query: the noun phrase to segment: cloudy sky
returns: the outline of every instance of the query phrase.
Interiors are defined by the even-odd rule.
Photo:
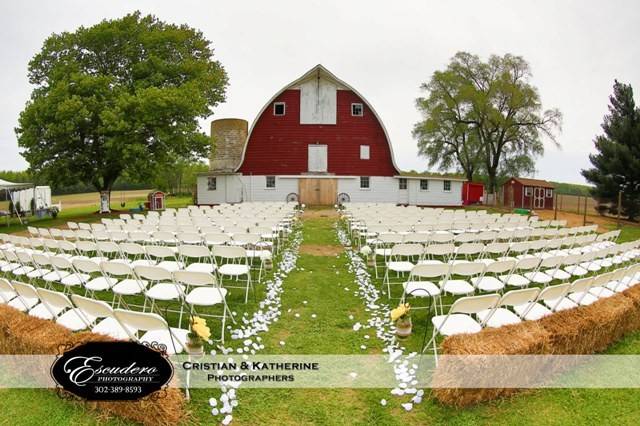
[[[26,77],[28,61],[40,48],[44,39],[50,34],[91,25],[105,18],[116,18],[137,9],[174,23],[186,23],[201,30],[213,45],[230,78],[227,101],[216,109],[215,118],[234,117],[252,120],[266,101],[279,89],[319,62],[360,91],[377,110],[389,131],[398,164],[403,169],[425,170],[427,162],[417,156],[416,144],[411,135],[411,127],[419,118],[413,100],[420,95],[419,87],[434,71],[443,69],[455,52],[463,50],[477,54],[486,59],[488,55],[510,53],[521,55],[532,65],[533,84],[538,86],[544,107],[558,107],[564,115],[563,130],[559,137],[562,149],[547,144],[545,156],[538,160],[536,177],[560,181],[583,183],[579,170],[589,165],[587,154],[593,150],[593,137],[599,133],[614,79],[630,83],[640,94],[640,3],[636,0],[608,2],[597,1],[394,1],[299,0],[295,1],[216,1],[176,0],[43,1],[23,0],[18,2],[3,1],[0,5],[1,100],[0,105],[0,169],[22,170],[28,166],[20,155],[13,129],[31,90]]]

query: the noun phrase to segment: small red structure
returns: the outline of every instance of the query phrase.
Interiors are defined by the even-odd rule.
[[[502,188],[504,206],[512,208],[539,209],[554,209],[554,192],[555,186],[548,181],[535,179],[513,177],[506,182]]]
[[[149,210],[164,210],[164,204],[165,194],[160,191],[155,191],[148,194],[148,206]]]
[[[462,197],[463,205],[467,205],[480,204],[483,202],[484,190],[484,185],[481,183],[476,183],[467,181],[463,182],[462,191]]]

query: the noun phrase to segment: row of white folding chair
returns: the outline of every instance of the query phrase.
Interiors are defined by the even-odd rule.
[[[409,232],[405,233],[391,232],[384,232],[376,233],[365,240],[366,244],[375,245],[384,245],[388,242],[412,242],[425,244],[436,243],[452,243],[459,244],[480,242],[486,244],[494,242],[534,242],[539,241],[541,245],[555,240],[570,241],[575,241],[579,244],[586,243],[597,240],[597,234],[587,234],[579,236],[546,235],[545,238],[538,238],[532,237],[532,234],[525,232],[508,232],[484,231],[477,233],[470,233],[454,234],[450,232],[443,231],[439,232]],[[611,241],[603,238],[598,241]]]
[[[203,246],[178,246],[177,253],[167,247],[159,246],[142,246],[134,244],[124,244],[120,246],[112,243],[103,243],[101,248],[99,244],[91,246],[80,256],[48,256],[42,253],[19,251],[0,251],[0,260],[4,259],[2,271],[18,277],[25,276],[30,280],[41,279],[48,283],[56,282],[69,287],[85,285],[89,274],[100,271],[105,272],[100,266],[104,264],[113,263],[113,270],[119,269],[131,271],[137,266],[156,266],[169,272],[180,270],[216,273],[222,278],[226,276],[234,278],[246,276],[245,303],[248,296],[249,289],[252,285],[251,270],[252,263],[246,251],[242,247],[222,246],[215,247],[211,250]],[[105,275],[102,279],[94,280],[86,287],[92,291],[113,289],[115,296],[137,294],[144,289],[132,280],[117,286],[115,280]],[[260,260],[258,282],[260,281],[263,268],[263,259]]]
[[[36,251],[54,255],[59,254],[67,257],[82,256],[88,253],[121,253],[125,259],[128,255],[134,256],[145,252],[145,247],[168,245],[174,253],[178,250],[177,246],[186,245],[204,246],[229,245],[247,248],[247,257],[252,258],[260,258],[271,255],[267,253],[273,249],[273,242],[262,239],[262,235],[254,234],[246,234],[236,235],[234,239],[225,234],[206,234],[204,242],[198,234],[191,235],[186,234],[177,239],[169,236],[164,236],[169,240],[152,240],[148,238],[131,238],[127,241],[106,241],[80,240],[73,242],[65,240],[43,239],[30,239],[23,237],[11,240],[11,243],[3,245],[5,249],[14,250]]]
[[[144,295],[143,311],[149,302],[152,311],[157,301],[182,301],[190,307],[190,312],[194,312],[194,307],[209,307],[222,304],[224,313],[220,315],[201,314],[222,318],[222,331],[224,331],[226,316],[230,311],[226,302],[227,288],[241,288],[245,290],[245,304],[253,282],[248,278],[246,287],[228,285],[224,287],[214,274],[199,270],[177,270],[171,271],[159,266],[138,265],[134,266],[115,261],[104,261],[98,262],[87,259],[75,259],[71,261],[58,257],[47,258],[41,255],[34,254],[39,269],[25,269],[13,275],[17,278],[28,277],[32,282],[37,278],[43,281],[48,288],[52,290],[52,283],[62,284],[69,293],[71,288],[84,288],[85,293],[94,294],[98,291],[107,291],[113,294],[111,306],[120,306],[124,296]],[[236,263],[226,263],[220,266],[221,274],[234,277],[247,273],[247,269]],[[181,324],[185,304],[181,304],[179,324]],[[43,269],[53,265],[53,270]],[[38,274],[31,274],[37,270]]]
[[[441,258],[446,262],[453,260],[478,260],[489,263],[495,257],[499,258],[510,257],[518,258],[527,256],[546,257],[557,255],[578,254],[596,249],[615,247],[615,243],[598,243],[591,248],[592,240],[582,240],[574,238],[551,240],[539,240],[510,243],[506,242],[488,243],[464,243],[458,246],[453,243],[441,242],[445,240],[429,241],[425,244],[413,241],[409,243],[397,243],[403,239],[391,234],[394,237],[385,237],[382,242],[374,247],[373,254],[377,277],[378,264],[377,257],[382,257],[385,264],[395,257],[416,257],[420,260],[425,259]]]
[[[546,257],[522,256],[516,258],[482,259],[475,261],[445,261],[420,258],[418,246],[405,245],[398,248],[399,257],[392,256],[387,263],[383,283],[387,288],[387,295],[391,298],[391,288],[390,271],[398,274],[409,273],[409,279],[403,283],[403,299],[407,293],[420,292],[432,296],[440,291],[457,296],[472,294],[477,289],[481,291],[500,291],[507,286],[526,287],[532,283],[546,285],[554,280],[566,281],[573,276],[581,277],[593,272],[621,264],[634,258],[614,260],[621,250],[618,246],[577,255],[558,255]],[[428,281],[423,284],[419,278],[439,277],[441,286],[436,288]],[[468,278],[450,280],[451,276],[462,276]],[[413,256],[420,259],[415,263],[407,258]]]
[[[42,288],[37,288],[29,284],[16,281],[12,283],[0,277],[0,302],[40,319],[51,320],[73,331],[78,331],[88,329],[95,333],[106,335],[118,340],[126,340],[130,339],[144,343],[158,343],[164,346],[169,355],[183,352],[186,347],[188,330],[169,326],[166,320],[159,315],[151,312],[146,313],[122,309],[114,309],[104,301],[89,298],[74,294],[69,297],[63,293]]]
[[[536,320],[560,311],[592,304],[600,298],[609,297],[616,293],[601,284],[611,284],[616,288],[622,288],[621,281],[626,277],[635,285],[640,279],[640,265],[636,264],[626,268],[596,276],[578,279],[572,283],[565,283],[546,287],[541,289],[536,287],[510,291],[501,296],[497,294],[491,294],[463,297],[454,301],[447,314],[440,313],[431,318],[433,328],[431,340],[423,347],[423,352],[433,343],[434,353],[437,357],[436,339],[438,335],[448,336],[465,333],[475,333],[486,327],[500,327],[505,325],[516,324],[525,320]],[[618,291],[626,289],[628,285]]]
[[[263,249],[271,249],[279,243],[281,238],[279,234],[266,227],[255,227],[250,229],[251,233],[241,232],[230,234],[219,232],[209,232],[205,233],[193,232],[180,232],[176,233],[165,231],[156,231],[151,233],[141,232],[130,232],[86,231],[82,230],[74,231],[63,231],[60,239],[46,238],[41,240],[55,243],[63,241],[74,244],[80,241],[91,241],[95,242],[110,241],[118,243],[123,242],[133,242],[145,244],[161,244],[166,245],[189,244],[204,244],[208,245],[229,244],[247,246],[255,245]],[[10,237],[7,241],[13,241]]]

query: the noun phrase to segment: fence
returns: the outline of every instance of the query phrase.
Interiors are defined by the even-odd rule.
[[[584,214],[585,208],[585,199],[586,201],[586,209],[588,215],[594,215],[598,214],[596,207],[598,203],[594,198],[582,196],[557,194],[556,202],[558,211],[562,211],[580,214]]]
[[[556,194],[555,202],[554,206],[557,206],[557,210],[567,212],[579,214],[584,214],[586,206],[587,215],[594,215],[598,214],[596,207],[599,203],[594,198],[587,196]],[[492,194],[485,194],[486,205],[490,206],[505,207],[504,200],[504,190],[502,187],[498,192],[496,197],[492,196]],[[530,206],[526,206],[527,209]]]

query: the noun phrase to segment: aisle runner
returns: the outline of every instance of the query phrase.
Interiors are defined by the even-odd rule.
[[[390,309],[388,304],[380,302],[381,293],[372,281],[365,262],[351,247],[351,242],[347,234],[337,223],[336,230],[339,240],[345,248],[345,253],[349,259],[349,271],[355,275],[355,282],[358,287],[357,295],[362,299],[365,305],[365,310],[371,314],[367,324],[363,325],[358,322],[352,327],[356,331],[364,327],[369,327],[375,330],[377,336],[384,344],[383,352],[388,353],[389,357],[389,363],[393,364],[394,372],[398,385],[389,392],[395,396],[408,396],[407,402],[401,404],[404,409],[408,411],[412,410],[414,405],[422,402],[424,390],[414,387],[419,383],[416,376],[418,365],[410,360],[418,355],[416,351],[404,356],[405,348],[400,345],[396,338],[394,325],[390,319]],[[383,398],[380,403],[385,406],[388,402]]]
[[[250,318],[245,311],[241,320],[242,325],[230,331],[231,339],[235,341],[241,340],[242,345],[235,346],[219,347],[223,355],[239,354],[244,361],[249,360],[249,355],[254,355],[265,348],[259,333],[268,331],[271,324],[278,321],[281,315],[281,299],[283,291],[283,281],[296,266],[300,246],[302,242],[302,230],[298,227],[293,231],[289,246],[283,251],[282,258],[276,267],[273,278],[265,282],[266,290],[265,298],[259,304],[259,308]],[[222,420],[222,425],[228,425],[233,419],[232,412],[239,404],[236,391],[242,382],[238,381],[220,382],[222,392],[218,400],[212,397],[209,401],[211,407],[211,411],[214,416],[225,416]],[[235,361],[230,357],[228,361],[231,363]],[[211,354],[216,355],[215,349]]]

